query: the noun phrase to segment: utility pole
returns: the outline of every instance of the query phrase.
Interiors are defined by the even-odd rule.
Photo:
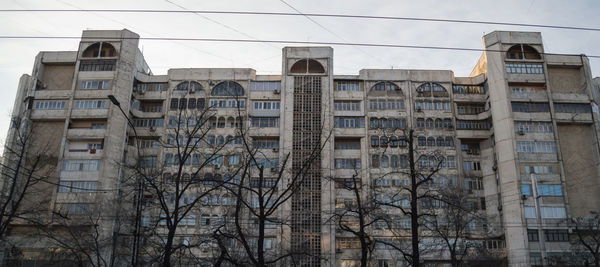
[[[545,243],[545,238],[544,234],[541,213],[541,209],[539,203],[539,197],[537,187],[537,180],[535,176],[535,170],[532,168],[530,172],[530,177],[532,185],[532,189],[534,201],[536,212],[536,218],[538,225],[538,238],[540,243],[540,247],[542,263],[542,267],[547,266],[547,259]]]

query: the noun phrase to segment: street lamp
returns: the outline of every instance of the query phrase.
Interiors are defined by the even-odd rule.
[[[540,247],[542,262],[542,266],[546,266],[546,256],[545,240],[545,236],[543,230],[543,225],[542,221],[541,210],[539,202],[539,197],[540,199],[539,193],[537,189],[537,180],[535,176],[535,170],[531,167],[530,176],[532,187],[532,192],[534,200],[534,203],[536,211],[536,220],[538,223],[538,238],[540,243]]]
[[[131,263],[133,267],[137,266],[138,257],[139,253],[139,249],[141,226],[140,220],[141,220],[142,205],[143,191],[144,186],[143,183],[143,179],[140,179],[138,175],[136,175],[137,179],[137,189],[136,201],[135,205],[136,211],[136,215],[134,225],[134,231]],[[133,130],[136,141],[136,145],[138,160],[140,159],[140,153],[139,138],[135,126],[129,117],[124,111],[121,106],[119,102],[114,95],[107,95],[108,99],[112,102],[113,105],[117,106]]]

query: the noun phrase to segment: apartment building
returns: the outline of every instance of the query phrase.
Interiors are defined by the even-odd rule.
[[[449,70],[362,69],[357,75],[334,75],[333,49],[329,47],[285,47],[282,51],[282,75],[261,75],[248,68],[222,69],[204,68],[170,69],[166,75],[156,75],[151,72],[138,47],[138,35],[126,30],[116,31],[84,31],[78,51],[42,52],[36,57],[32,74],[21,77],[12,117],[34,129],[28,149],[42,149],[52,159],[53,177],[35,197],[47,221],[53,221],[57,210],[82,215],[99,208],[106,216],[96,223],[103,239],[118,239],[118,213],[130,206],[118,189],[126,172],[122,165],[136,156],[136,143],[140,145],[145,165],[169,165],[179,161],[173,151],[162,144],[173,144],[177,114],[184,110],[212,110],[206,143],[237,143],[236,128],[248,128],[248,136],[263,156],[263,164],[271,175],[276,174],[285,156],[289,155],[292,169],[302,164],[301,159],[319,143],[324,143],[304,181],[305,185],[282,208],[281,215],[291,217],[292,227],[273,232],[267,249],[292,248],[298,244],[311,255],[300,259],[302,266],[358,266],[357,241],[329,220],[333,211],[352,201],[352,195],[337,185],[359,174],[360,184],[392,193],[409,183],[407,175],[392,170],[407,170],[408,164],[406,132],[414,129],[416,151],[435,151],[445,159],[434,180],[438,187],[461,187],[468,191],[473,202],[487,216],[487,222],[474,227],[486,233],[486,240],[480,240],[486,249],[498,252],[500,264],[511,266],[538,266],[554,257],[571,255],[568,219],[600,211],[598,89],[594,90],[588,59],[583,55],[556,55],[545,52],[540,33],[494,31],[483,37],[485,50],[469,77],[457,77]],[[9,237],[21,249],[23,257],[31,262],[49,260],[48,253],[60,248],[45,237],[27,235],[31,226],[25,221],[14,221]],[[404,266],[405,262],[397,252],[387,246],[375,246],[373,264],[377,266]],[[217,214],[191,214],[186,220],[186,231],[208,227]],[[448,266],[447,254],[423,255],[424,266]],[[220,166],[235,162],[236,158],[216,159],[211,170],[217,175]],[[142,226],[157,220],[160,227],[160,214],[143,213]],[[232,202],[222,195],[202,205],[227,205]],[[119,262],[118,250],[107,249],[102,256]],[[12,127],[7,136],[7,146],[15,145],[16,127]],[[398,215],[399,228],[410,229],[406,216]],[[432,163],[426,158],[416,163],[423,168]],[[7,166],[15,157],[5,154],[3,161]],[[374,230],[373,235],[386,238],[385,231]],[[110,94],[121,104],[119,108],[108,99]],[[547,242],[538,242],[541,235]]]

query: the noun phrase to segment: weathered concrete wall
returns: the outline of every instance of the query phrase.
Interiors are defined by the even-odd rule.
[[[600,210],[600,178],[598,170],[598,149],[594,142],[593,128],[588,125],[580,125],[558,124],[558,131],[560,144],[566,177],[566,187],[571,215],[575,217],[582,217],[586,215],[591,211],[596,211]]]
[[[74,65],[68,64],[70,65],[44,65],[43,70],[42,78],[41,80],[46,86],[45,90],[66,90],[71,88],[72,83],[75,69]]]
[[[586,93],[585,89],[586,89],[585,81],[582,78],[581,68],[563,68],[549,67],[548,72],[550,87],[553,93]]]

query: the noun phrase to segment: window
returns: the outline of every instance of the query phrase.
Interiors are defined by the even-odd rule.
[[[375,111],[378,110],[404,110],[405,108],[403,99],[370,99],[369,102],[369,110]]]
[[[555,112],[568,113],[591,113],[591,107],[589,104],[577,103],[554,103],[554,106]]]
[[[250,90],[253,91],[272,91],[281,90],[281,81],[251,81],[250,84]]]
[[[80,89],[87,90],[100,90],[109,89],[110,85],[110,81],[108,80],[97,80],[93,81],[81,81],[81,84]]]
[[[254,102],[254,109],[257,110],[279,110],[280,108],[280,102],[270,101],[258,101]]]
[[[91,45],[86,48],[82,54],[82,57],[113,57],[117,56],[117,52],[113,45],[109,43],[105,42],[99,42]]]
[[[464,178],[464,185],[466,190],[483,190],[483,182],[482,178],[471,177],[468,177]]]
[[[63,160],[62,169],[62,171],[98,171],[100,168],[100,160]]]
[[[528,133],[552,133],[553,131],[553,126],[551,122],[547,122],[525,121],[515,121],[514,124],[515,130],[518,134],[519,132]]]
[[[116,61],[112,60],[108,60],[104,61],[81,61],[79,71],[112,71],[114,70],[116,65]]]
[[[155,168],[157,165],[157,156],[144,156],[140,158],[140,167],[145,168]]]
[[[538,242],[539,240],[539,233],[537,229],[527,229],[527,234],[529,243],[530,242]]]
[[[106,108],[106,101],[102,100],[78,100],[80,101],[75,101],[75,109],[102,109]]]
[[[569,235],[568,230],[559,229],[561,230],[553,229],[546,229],[548,230],[544,230],[544,235],[545,241],[550,242],[568,242],[569,240]]]
[[[487,120],[456,120],[456,128],[459,130],[489,130],[491,126],[489,121]]]
[[[335,139],[335,142],[334,147],[337,151],[337,149],[344,150],[360,150],[361,146],[360,139]]]
[[[541,59],[541,57],[539,53],[538,53],[536,49],[528,45],[521,44],[517,44],[508,49],[506,56],[506,59],[521,59],[532,60]]]
[[[420,101],[415,101],[415,110],[418,112],[424,110],[437,110],[450,111],[451,107],[449,102],[438,102],[428,101],[418,100]]]
[[[253,162],[252,165],[253,167],[260,166],[261,166],[267,169],[274,168],[278,168],[279,166],[279,158],[256,158],[256,162]]]
[[[560,206],[556,207],[548,206],[542,206],[541,208],[540,206],[541,213],[541,217],[544,219],[562,219],[566,218],[566,214],[565,207]],[[526,218],[536,218],[536,216],[535,207],[531,206],[524,206],[525,210]]]
[[[439,84],[435,83],[425,83],[417,87],[417,96],[420,97],[447,97],[448,93],[444,87]]]
[[[72,192],[76,193],[81,192],[85,193],[88,192],[97,192],[98,185],[98,181],[69,181],[61,180],[59,184],[58,191],[59,192]]]
[[[480,170],[481,170],[481,166],[479,161],[464,161],[463,164],[463,170],[467,171]]]
[[[36,101],[35,104],[34,109],[51,110],[59,110],[64,109],[65,105],[65,101],[61,100],[57,101]]]
[[[279,148],[279,139],[255,139],[253,142],[253,146],[256,148],[263,149],[268,149]]]
[[[252,117],[250,121],[251,125],[251,127],[259,127],[263,128],[270,127],[279,127],[279,117]]]
[[[527,174],[531,173],[542,174],[549,174],[554,173],[554,169],[553,166],[547,165],[548,166],[538,165],[533,166],[531,165],[525,165],[524,168],[525,173]]]
[[[517,152],[539,153],[556,153],[556,143],[552,141],[541,142],[529,141],[517,141]]]
[[[364,119],[363,117],[335,117],[334,120],[335,128],[364,128],[365,124]]]
[[[335,81],[335,87],[336,91],[361,91],[360,84],[360,82],[358,81]]]
[[[334,162],[335,162],[335,168],[338,169],[360,169],[361,167],[361,162],[360,158],[336,158]]]
[[[548,103],[528,102],[513,102],[511,103],[512,107],[512,111],[515,112],[550,112]]]
[[[474,143],[466,142],[461,144],[461,151],[465,152],[468,155],[479,155],[480,153],[480,148],[479,143]]]
[[[341,238],[336,238],[336,248],[345,249],[361,248],[360,247],[360,243],[359,239],[355,238],[347,238],[339,237]],[[355,261],[359,264],[360,263],[359,261]],[[355,265],[358,266],[360,265]]]
[[[360,101],[335,101],[334,104],[334,109],[337,111],[359,111],[361,110],[360,105]]]
[[[518,74],[544,74],[543,64],[533,63],[527,63],[529,64],[521,63],[506,63],[506,71],[507,73]]]
[[[293,64],[290,70],[290,73],[304,74],[305,73],[325,73],[325,69],[324,69],[323,65],[316,60],[312,59],[302,59]]]
[[[87,214],[89,211],[89,207],[87,203],[63,203],[60,210],[62,214],[68,215],[69,214]]]
[[[449,156],[447,157],[446,158],[446,162],[445,160],[447,168],[456,168],[455,156],[454,158],[454,156]]]
[[[135,119],[134,122],[135,127],[145,128],[152,127],[156,128],[157,127],[163,127],[164,121],[162,118],[156,118],[154,119]]]
[[[221,82],[215,86],[212,90],[211,95],[214,96],[240,96],[244,95],[244,90],[242,86],[236,82],[232,81],[223,81],[225,82]]]
[[[457,113],[461,115],[476,115],[485,112],[485,104],[482,103],[478,104],[474,103],[472,104],[457,104]]]
[[[392,82],[380,82],[371,87],[372,92],[373,91],[400,91],[400,89],[397,85]]]
[[[522,184],[521,187],[522,195],[527,196],[533,195],[532,194],[532,189],[531,184]]]
[[[453,94],[486,94],[487,92],[486,88],[482,85],[454,85],[452,86],[453,90]]]
[[[563,195],[562,191],[562,188],[560,184],[538,184],[537,187],[537,193],[541,196],[561,196]]]

